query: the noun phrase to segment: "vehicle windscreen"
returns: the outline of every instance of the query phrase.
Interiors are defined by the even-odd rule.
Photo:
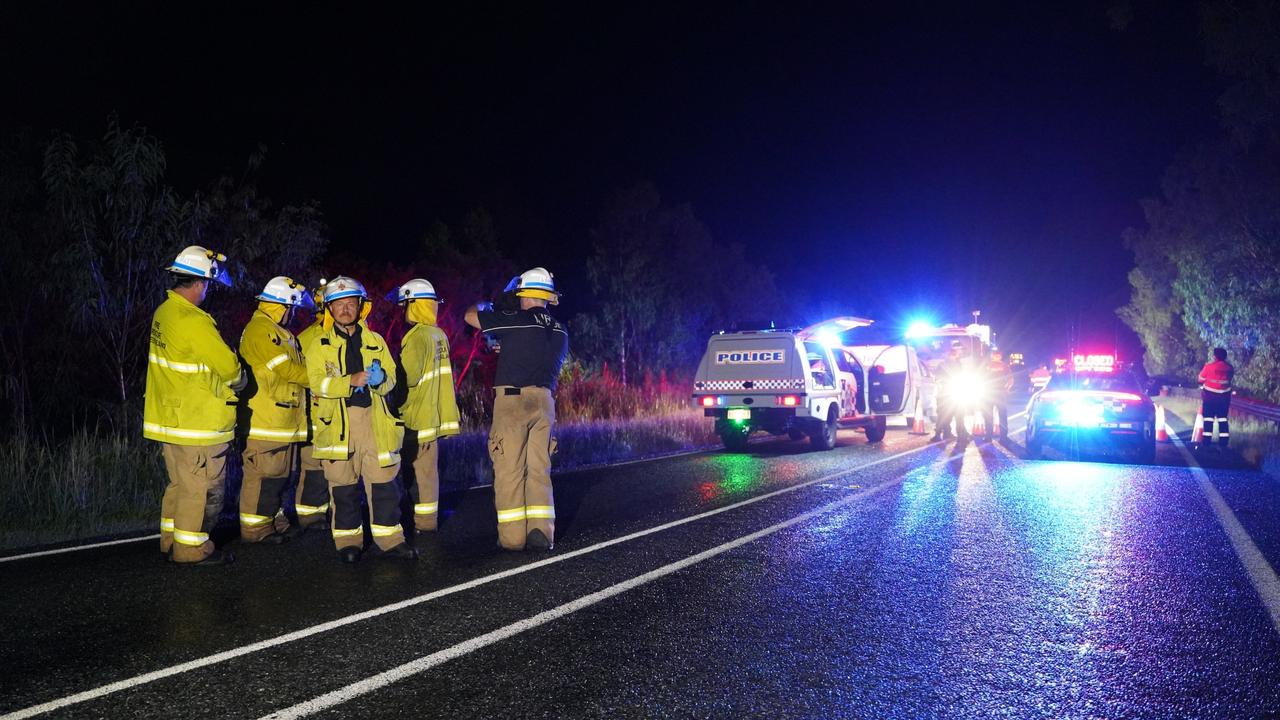
[[[1053,376],[1047,386],[1046,390],[1084,390],[1122,392],[1142,394],[1142,390],[1133,376],[1128,373],[1080,373],[1064,372]]]

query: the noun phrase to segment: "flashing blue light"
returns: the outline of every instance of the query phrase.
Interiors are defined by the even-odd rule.
[[[914,338],[923,337],[929,335],[934,331],[934,327],[932,323],[926,320],[916,320],[909,324],[905,334],[906,338]]]
[[[827,331],[816,334],[816,340],[828,349],[840,348],[843,344],[839,335],[833,332]]]

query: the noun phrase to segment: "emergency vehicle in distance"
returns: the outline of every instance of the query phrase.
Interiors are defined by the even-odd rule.
[[[869,381],[874,381],[850,353],[839,352],[805,331],[768,329],[714,334],[709,340],[694,380],[693,399],[706,416],[715,418],[715,430],[728,450],[738,451],[744,449],[751,434],[759,429],[774,435],[786,434],[796,441],[808,435],[814,448],[825,450],[835,446],[839,426],[863,429],[869,442],[881,441],[886,431],[885,415],[867,410]],[[869,319],[845,318],[848,323],[870,324]]]
[[[963,371],[952,377],[945,387],[946,397],[938,397],[938,403],[948,403],[957,410],[957,422],[975,423],[977,417],[986,412],[991,412],[995,397],[995,388],[991,387],[986,372],[993,347],[991,342],[992,332],[990,325],[973,323],[966,326],[947,324],[936,327],[921,323],[910,325],[906,333],[906,342],[916,350],[920,359],[933,377],[937,378],[942,365],[954,348],[958,348],[965,367]]]
[[[1137,378],[1117,361],[1114,355],[1098,354],[1074,354],[1048,382],[1044,389],[1031,397],[1027,408],[1026,455],[1029,459],[1041,458],[1045,445],[1064,447],[1094,446],[1108,444],[1126,451],[1139,463],[1154,463],[1156,451],[1155,406]]]

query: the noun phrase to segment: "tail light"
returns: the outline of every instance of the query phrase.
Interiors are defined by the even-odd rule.
[[[716,398],[713,396],[705,396],[701,399],[701,403],[703,407],[714,407],[716,403]]]
[[[796,395],[789,395],[781,397],[781,402],[783,406],[793,407],[798,405],[799,399]]]

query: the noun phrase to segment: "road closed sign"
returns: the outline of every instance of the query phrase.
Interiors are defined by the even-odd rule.
[[[786,350],[777,350],[749,351],[740,351],[730,352],[726,351],[716,352],[715,361],[717,365],[745,365],[768,364],[781,364],[785,362]]]

